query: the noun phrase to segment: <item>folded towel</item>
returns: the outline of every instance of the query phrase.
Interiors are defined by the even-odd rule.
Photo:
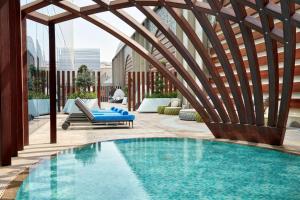
[[[124,111],[123,110],[122,115],[128,115],[129,114],[128,111]]]

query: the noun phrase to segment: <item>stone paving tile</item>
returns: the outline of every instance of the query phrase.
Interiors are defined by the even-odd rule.
[[[118,139],[144,137],[186,137],[204,139],[214,139],[213,136],[205,125],[189,121],[180,121],[177,116],[172,116],[160,115],[153,113],[144,114],[136,113],[136,120],[134,124],[134,128],[94,128],[90,126],[72,126],[67,130],[62,130],[61,125],[67,116],[63,114],[58,115],[58,144],[49,144],[49,121],[44,124],[34,132],[30,134],[30,145],[25,147],[24,151],[19,152],[19,157],[13,158],[11,166],[0,168],[0,196],[10,182],[19,174],[30,166],[39,162],[40,160],[49,158],[52,155],[62,150],[89,143],[100,141]],[[259,144],[261,146],[271,148],[286,149],[286,150],[298,153],[300,152],[300,129],[288,129],[283,147],[277,147]],[[238,142],[240,143],[253,145],[257,146],[258,144],[253,144],[245,142]],[[16,190],[18,186],[12,186],[12,189]],[[108,107],[108,104],[103,104],[102,107]],[[229,140],[219,140],[222,141],[227,141]],[[233,142],[237,141],[229,141]]]

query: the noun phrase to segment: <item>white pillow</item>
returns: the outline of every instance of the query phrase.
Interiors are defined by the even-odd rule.
[[[179,107],[179,101],[177,100],[172,100],[171,103],[171,107]]]

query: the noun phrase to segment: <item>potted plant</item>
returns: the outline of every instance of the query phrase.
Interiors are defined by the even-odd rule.
[[[97,94],[93,92],[89,92],[89,88],[90,88],[95,85],[95,78],[93,74],[88,68],[86,65],[81,65],[78,70],[77,77],[75,81],[78,91],[68,96],[68,99],[63,109],[64,114],[65,113],[69,113],[80,112],[76,105],[75,104],[75,100],[76,98],[80,98],[86,103],[89,108],[94,109],[99,109],[98,104],[97,98]]]
[[[164,93],[163,89],[164,91],[165,86],[161,76],[159,75],[157,75],[155,81],[155,91],[151,95],[147,94],[146,96],[143,100],[137,111],[140,112],[146,113],[146,112],[150,113],[153,112],[157,112],[158,107],[161,106],[168,106],[173,98],[177,98],[177,92]]]

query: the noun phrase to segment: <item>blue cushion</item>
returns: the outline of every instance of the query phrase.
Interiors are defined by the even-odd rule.
[[[123,110],[122,115],[129,115],[128,111],[124,111]]]
[[[94,114],[95,112],[96,114],[99,113],[114,113],[114,111],[110,110],[92,110],[90,111]]]
[[[122,113],[123,111],[123,109],[119,109],[118,112],[118,113]]]
[[[115,107],[111,107],[110,110],[114,110]]]
[[[94,115],[94,122],[109,121],[130,121],[135,119],[135,116],[133,115],[126,115],[106,113],[104,114]]]

